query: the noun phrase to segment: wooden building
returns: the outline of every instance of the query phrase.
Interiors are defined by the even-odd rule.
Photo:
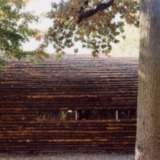
[[[23,61],[15,61],[7,62],[5,69],[0,72],[0,152],[17,151],[62,151],[73,150],[84,151],[91,150],[112,151],[118,150],[133,151],[135,146],[136,124],[137,87],[137,80],[138,60],[135,58],[96,58],[84,56],[76,56],[72,55],[64,57],[58,61],[50,59],[41,64],[31,65],[27,62]]]

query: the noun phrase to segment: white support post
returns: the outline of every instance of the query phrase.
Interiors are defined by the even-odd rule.
[[[76,110],[75,112],[75,119],[77,122],[78,118],[78,114]]]
[[[116,120],[118,120],[119,119],[118,114],[118,110],[116,110]]]

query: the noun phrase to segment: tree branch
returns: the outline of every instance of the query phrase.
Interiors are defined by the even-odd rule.
[[[83,12],[79,15],[77,23],[79,23],[77,24],[81,23],[82,20],[92,16],[98,12],[98,11],[102,11],[107,8],[111,6],[113,4],[114,0],[111,0],[106,3],[101,3],[94,9],[92,9],[86,12]]]

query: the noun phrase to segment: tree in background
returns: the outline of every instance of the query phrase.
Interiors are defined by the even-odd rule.
[[[59,4],[53,3],[52,7],[53,9],[48,13],[48,17],[53,20],[53,25],[46,34],[42,37],[38,30],[34,30],[29,28],[29,24],[38,19],[30,13],[23,10],[25,7],[27,0],[1,0],[0,3],[0,54],[10,59],[13,58],[21,59],[22,58],[29,58],[31,62],[37,61],[40,62],[44,59],[42,58],[50,56],[45,52],[45,48],[51,43],[52,43],[55,50],[57,58],[61,57],[65,52],[65,48],[73,47],[76,42],[81,41],[84,48],[92,49],[93,56],[98,56],[99,53],[105,53],[106,55],[111,51],[113,43],[118,43],[119,41],[117,37],[121,34],[122,37],[125,38],[122,33],[124,32],[124,20],[129,24],[133,24],[138,27],[138,3],[131,0],[70,0],[66,2],[62,1]],[[33,37],[42,42],[43,42],[39,47],[39,48],[33,51],[23,51],[22,44],[30,40]],[[4,66],[5,61],[1,57],[0,62],[0,68]],[[75,48],[74,52],[78,52],[78,48]]]
[[[118,36],[121,35],[123,39],[125,38],[123,34],[125,22],[128,24],[132,24],[138,27],[139,25],[139,15],[138,13],[139,9],[139,5],[137,1],[131,0],[70,0],[66,2],[62,0],[60,4],[52,3],[52,10],[48,13],[48,17],[53,20],[53,27],[50,27],[48,33],[44,37],[45,41],[40,48],[45,48],[43,47],[48,46],[49,43],[53,44],[53,48],[56,50],[56,54],[57,58],[58,58],[65,54],[65,48],[70,48],[74,46],[76,42],[80,41],[82,43],[82,47],[87,48],[92,50],[92,55],[97,57],[99,53],[104,53],[107,55],[111,51],[113,43],[119,43]],[[76,54],[79,49],[75,48],[74,50]]]
[[[15,58],[19,59],[28,57],[31,61],[35,60],[40,61],[43,57],[47,57],[47,55],[44,51],[40,49],[33,51],[27,52],[22,50],[22,44],[28,41],[31,37],[35,37],[37,40],[40,39],[39,31],[38,30],[34,30],[29,28],[29,23],[33,22],[38,20],[38,17],[33,16],[31,13],[23,11],[24,7],[25,7],[26,1],[22,0],[0,0],[0,55],[1,55],[10,59]],[[4,60],[0,59],[0,69],[4,66],[5,62]]]

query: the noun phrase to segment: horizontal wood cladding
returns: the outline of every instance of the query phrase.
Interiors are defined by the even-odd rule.
[[[114,121],[116,120],[111,121],[107,121],[72,121],[55,123],[53,122],[47,122],[39,123],[35,121],[24,122],[22,121],[16,122],[18,121],[5,122],[1,125],[0,140],[1,138],[0,150],[1,152],[8,151],[27,151],[25,150],[32,151],[48,151],[48,148],[50,151],[59,150],[88,150],[117,150],[134,151],[135,139],[136,121]]]
[[[133,151],[135,145],[136,121],[128,119],[124,120],[84,120],[57,121],[42,121],[38,119],[38,112],[45,110],[100,110],[106,109],[111,110],[136,110],[137,100],[137,80],[138,60],[135,58],[97,58],[77,56],[71,55],[73,56],[65,56],[58,61],[50,59],[41,64],[31,65],[27,62],[23,61],[8,61],[5,69],[0,72],[0,152],[15,151],[47,151],[70,150],[80,150],[84,151],[89,150],[118,150]]]

